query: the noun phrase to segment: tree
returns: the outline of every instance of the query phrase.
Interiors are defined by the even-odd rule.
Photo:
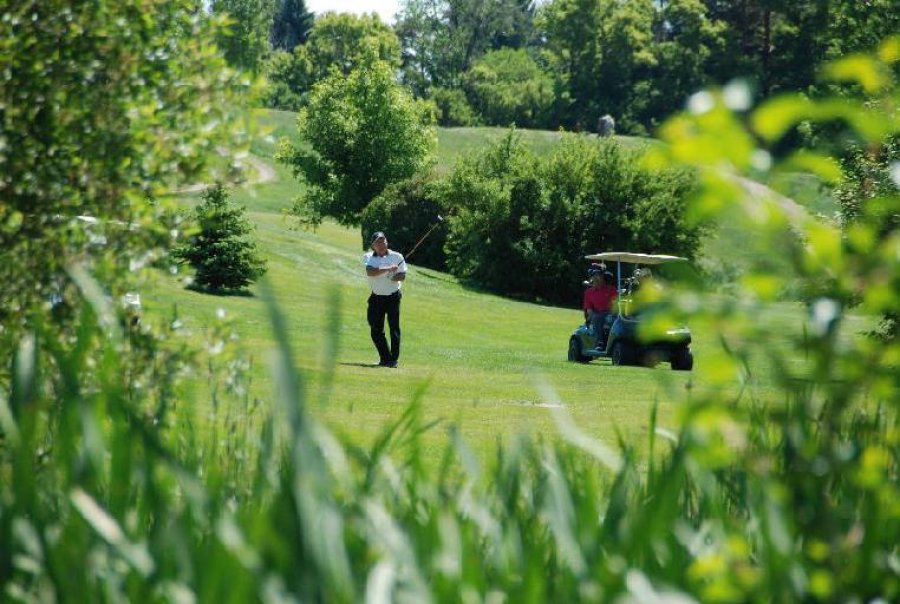
[[[593,126],[600,115],[609,114],[617,117],[617,124],[623,131],[646,135],[645,126],[640,119],[648,101],[651,71],[656,65],[656,59],[652,52],[654,8],[653,0],[634,0],[626,3],[614,2],[605,3],[603,7],[605,17],[601,20],[600,57],[595,73],[600,84],[594,113],[589,113],[582,118],[589,126]]]
[[[266,76],[267,84],[262,101],[266,107],[290,111],[297,111],[302,107],[308,92],[308,75],[310,70],[298,62],[298,56],[289,52],[279,50],[272,53],[266,63],[264,69]]]
[[[288,109],[296,109],[304,103],[314,85],[334,71],[346,76],[371,55],[395,68],[400,66],[400,51],[399,40],[392,30],[375,15],[361,15],[328,13],[316,20],[305,44],[296,46],[292,53],[276,52],[266,64],[267,76],[271,85],[267,102],[272,106]]]
[[[218,184],[207,189],[202,195],[203,202],[195,208],[195,216],[200,231],[174,253],[175,257],[196,269],[194,284],[198,288],[214,292],[242,291],[266,272],[266,262],[260,257],[255,244],[248,237],[255,228],[244,216],[244,208],[231,206],[224,185]]]
[[[547,39],[543,52],[550,72],[554,74],[556,104],[554,113],[557,117],[554,124],[571,128],[588,123],[590,114],[602,115],[596,107],[600,83],[596,74],[596,67],[602,55],[599,34],[602,19],[601,0],[556,0],[542,6],[538,14],[538,28]],[[604,111],[618,115],[617,111]]]
[[[683,107],[687,98],[703,86],[710,83],[709,64],[713,56],[720,54],[726,45],[723,36],[724,24],[709,18],[705,5],[699,0],[672,0],[659,4],[654,21],[654,31],[655,43],[652,48],[654,63],[649,76],[649,94],[644,112],[638,116],[639,122],[652,129],[662,119],[674,113]]]
[[[400,50],[399,41],[395,33],[374,14],[362,15],[328,13],[317,19],[311,31],[307,44],[297,49],[298,54],[306,53],[311,71],[309,82],[314,83],[324,78],[334,69],[346,76],[371,55],[395,68],[400,66]]]
[[[229,64],[237,68],[255,73],[259,71],[263,59],[267,53],[273,13],[273,0],[211,0],[210,9],[213,13],[228,17],[228,28],[217,37],[217,42]]]
[[[722,82],[739,76],[751,78],[757,82],[762,98],[781,91],[798,90],[821,93],[815,72],[820,62],[869,49],[900,28],[900,16],[895,0],[796,0],[792,2],[781,2],[777,0],[705,0],[710,18],[726,27],[723,51],[712,54],[708,71],[711,81]]]
[[[291,52],[297,46],[306,42],[314,22],[314,15],[307,9],[305,0],[277,0],[273,17],[270,41],[273,49]]]
[[[305,195],[295,203],[294,210],[304,223],[316,225],[327,215],[346,225],[358,225],[361,211],[389,184],[407,178],[426,165],[435,142],[435,135],[421,106],[396,82],[391,65],[370,55],[366,61],[347,75],[335,72],[314,87],[307,107],[299,114],[299,133],[307,144],[295,146],[284,140],[277,158],[292,167],[295,174],[303,179],[307,186]]]
[[[55,320],[64,334],[69,314],[80,307],[81,293],[73,284],[68,268],[77,262],[97,277],[111,295],[121,295],[133,283],[135,268],[146,264],[169,240],[171,225],[164,221],[165,204],[147,202],[173,186],[199,177],[209,156],[220,146],[230,146],[240,139],[232,129],[239,106],[237,76],[210,49],[220,23],[196,12],[194,0],[99,0],[75,5],[67,0],[45,0],[21,5],[22,16],[0,18],[0,283],[0,350],[7,351],[29,328]]]
[[[395,28],[401,45],[402,61],[402,79],[418,96],[425,96],[432,87],[447,87],[456,80],[450,77],[450,70],[446,67],[447,61],[445,53],[449,46],[450,29],[441,26],[445,7],[443,0],[406,0],[402,5]]]
[[[852,52],[870,51],[882,42],[897,34],[900,29],[900,13],[897,9],[896,0],[868,0],[864,3],[851,0],[841,0],[831,7],[828,32],[826,55],[828,59],[835,60]]]
[[[460,86],[460,78],[487,50],[505,47],[519,48],[533,40],[534,1],[524,0],[406,0],[401,7],[396,28],[403,50],[403,80],[419,95],[424,96],[431,87],[454,88]]]
[[[507,126],[514,124],[520,127],[531,128],[544,124],[553,101],[552,80],[540,68],[524,49],[502,49],[489,52],[479,59],[465,76],[465,87],[472,106],[480,115],[485,124]]]

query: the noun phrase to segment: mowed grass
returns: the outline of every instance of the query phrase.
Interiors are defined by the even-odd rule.
[[[443,175],[452,170],[458,158],[476,153],[488,145],[498,142],[510,133],[510,128],[486,127],[460,127],[458,128],[438,128],[434,170],[438,174]],[[297,134],[296,123],[297,115],[291,112],[270,110],[258,110],[253,113],[260,128],[260,136],[252,143],[251,152],[264,157],[271,156],[277,146],[277,141],[284,136],[296,144],[300,142]],[[515,133],[531,151],[539,155],[548,155],[564,136],[569,136],[573,134],[557,131],[515,129]],[[615,140],[630,148],[637,148],[654,143],[649,139],[627,136],[615,136]]]
[[[606,359],[583,365],[566,362],[567,338],[582,319],[577,300],[567,309],[514,301],[468,288],[449,275],[411,265],[402,303],[403,350],[399,369],[378,368],[365,317],[368,289],[362,265],[361,233],[326,221],[316,232],[300,230],[284,212],[300,188],[287,169],[270,161],[275,142],[264,140],[254,145],[254,151],[276,168],[276,181],[233,189],[232,199],[247,208],[249,217],[257,226],[256,239],[269,267],[266,280],[282,313],[312,413],[332,429],[362,446],[370,445],[381,429],[396,418],[421,391],[425,420],[440,422],[425,436],[426,454],[434,463],[447,442],[447,428],[457,425],[464,440],[482,457],[494,449],[497,442],[520,436],[554,438],[558,433],[553,414],[559,410],[569,415],[583,432],[613,444],[620,436],[640,447],[646,442],[652,406],[658,405],[658,425],[672,429],[677,428],[680,404],[696,390],[713,386],[712,369],[705,361],[714,356],[720,344],[715,328],[694,329],[695,371],[674,373],[664,364],[654,369],[611,366]],[[166,321],[175,306],[189,336],[198,342],[221,308],[241,338],[235,343],[252,362],[250,394],[267,406],[275,397],[271,363],[275,343],[269,313],[258,285],[251,296],[212,296],[185,289],[182,278],[156,272],[143,295],[148,320]],[[772,346],[789,346],[788,335],[802,329],[804,310],[791,302],[771,306],[763,319],[779,325],[784,338]],[[754,396],[776,399],[766,362],[760,361],[748,383],[723,390],[723,399]],[[441,132],[441,144],[450,139],[454,150],[441,152],[445,158],[475,147],[477,132]],[[293,113],[265,112],[265,124],[285,134],[293,127]],[[337,323],[336,342],[331,341],[329,324]],[[327,351],[336,346],[333,365]],[[533,134],[536,140],[555,133]],[[190,205],[197,196],[183,199]],[[495,134],[489,130],[482,142]]]

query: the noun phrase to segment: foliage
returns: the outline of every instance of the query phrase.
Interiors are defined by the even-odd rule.
[[[505,139],[478,155],[464,158],[449,177],[442,193],[442,205],[454,211],[446,246],[449,268],[452,273],[482,286],[510,295],[533,296],[554,291],[546,279],[553,279],[545,270],[550,266],[561,267],[559,243],[565,241],[552,222],[556,212],[545,211],[537,160],[511,131]],[[543,246],[545,236],[554,240],[557,244],[548,248]],[[521,279],[522,270],[528,270],[529,279]]]
[[[315,225],[328,215],[346,225],[358,225],[361,212],[387,185],[407,178],[426,165],[434,144],[434,131],[423,122],[424,107],[416,104],[395,80],[389,64],[371,57],[369,62],[363,64],[346,76],[337,72],[314,87],[308,106],[301,112],[298,124],[300,135],[311,147],[294,146],[284,139],[278,155],[279,160],[291,166],[295,174],[307,184],[306,193],[295,203],[294,211],[304,222]]]
[[[334,68],[344,75],[348,75],[358,66],[367,62],[373,55],[393,68],[400,67],[400,51],[399,42],[394,32],[375,15],[355,15],[347,13],[327,13],[315,21],[307,43],[295,52],[307,52],[312,71],[309,80],[311,85],[326,77]]]
[[[313,87],[334,72],[347,76],[351,71],[364,64],[374,56],[395,68],[400,65],[400,49],[397,35],[375,15],[365,15],[359,16],[347,13],[327,13],[315,20],[306,43],[297,46],[289,53],[276,52],[266,64],[265,71],[271,86],[266,102],[267,106],[294,110],[299,109],[307,99]]]
[[[224,292],[241,291],[261,277],[266,272],[265,261],[260,257],[255,243],[248,238],[255,228],[244,216],[244,209],[230,205],[224,185],[218,184],[207,189],[202,195],[202,202],[194,209],[198,230],[186,243],[175,251],[175,257],[196,270],[193,286],[213,292]]]
[[[35,322],[33,332],[14,353],[15,377],[0,399],[0,470],[5,486],[0,492],[0,581],[7,601],[58,601],[75,595],[84,600],[144,601],[183,597],[184,586],[174,585],[189,575],[209,578],[208,593],[241,594],[241,565],[228,563],[225,569],[213,570],[222,545],[184,535],[198,529],[197,537],[215,527],[211,520],[240,486],[239,477],[252,470],[254,459],[238,444],[251,438],[250,426],[257,404],[244,394],[246,363],[223,345],[234,337],[225,320],[207,330],[202,354],[193,343],[198,337],[180,333],[176,314],[162,328],[134,322],[124,327],[110,318],[116,313],[110,300],[99,294],[100,284],[81,271],[75,281],[84,294],[76,313],[74,337],[67,345],[55,345],[55,326]],[[208,433],[201,437],[195,429],[202,412],[183,398],[185,367],[203,367],[215,412],[227,401],[234,408],[217,416]],[[203,466],[217,458],[217,468]]]
[[[263,68],[268,84],[263,95],[262,102],[265,107],[290,111],[299,111],[303,106],[307,88],[305,74],[307,70],[302,68],[298,68],[298,57],[291,53],[283,51],[275,51],[270,55]]]
[[[549,75],[554,78],[556,105],[553,119],[543,127],[563,126],[574,130],[592,130],[599,116],[608,113],[615,117],[622,131],[640,135],[658,126],[662,119],[681,107],[691,92],[700,86],[745,77],[763,99],[787,89],[823,95],[832,84],[817,84],[815,69],[822,61],[861,51],[900,28],[900,18],[889,0],[866,2],[815,0],[781,3],[764,0],[683,0],[620,2],[609,0],[556,0],[541,5],[536,24],[544,43],[539,47]],[[788,140],[781,144],[796,146]]]
[[[894,135],[882,141],[864,147],[858,146],[851,147],[841,160],[844,179],[837,189],[837,197],[841,205],[842,216],[849,234],[855,233],[859,222],[864,221],[880,240],[894,236],[900,228],[900,210],[890,200],[900,195],[900,136]],[[900,313],[887,311],[873,335],[885,340],[900,340]]]
[[[275,0],[211,0],[209,6],[212,13],[226,17],[228,26],[217,37],[217,43],[229,64],[237,69],[249,71],[255,74],[259,72],[264,58],[267,54]]]
[[[456,88],[443,88],[437,87],[431,89],[432,98],[437,108],[437,124],[445,127],[474,126],[478,123],[477,117],[469,103],[463,90]]]
[[[363,247],[368,247],[370,234],[381,229],[387,233],[392,248],[405,253],[409,252],[422,240],[415,252],[414,264],[440,270],[446,269],[446,259],[443,248],[446,237],[446,225],[439,223],[439,216],[443,219],[447,212],[441,205],[438,191],[439,183],[430,176],[417,175],[412,178],[390,185],[366,207],[361,218],[361,226]]]
[[[895,173],[900,159],[900,137],[893,136],[883,141],[868,147],[852,146],[842,159],[841,166],[844,178],[837,188],[836,192],[844,220],[849,224],[858,220],[864,215],[864,206],[877,203],[896,194],[900,188],[900,177]],[[897,217],[895,213],[893,218],[886,221],[881,225],[881,236],[886,235],[900,226],[896,223]]]
[[[524,49],[514,50],[502,49],[488,52],[474,64],[464,77],[464,86],[473,107],[485,123],[509,126],[513,125],[523,128],[532,128],[547,122],[547,115],[553,103],[552,83],[550,79]]]
[[[669,58],[663,35],[655,35],[653,23],[658,22],[657,30],[670,37],[677,35],[678,19],[693,10],[694,14],[685,20],[703,20],[703,8],[695,3],[655,3],[648,0],[624,3],[607,0],[558,0],[542,7],[539,24],[549,37],[544,54],[556,81],[557,112],[561,125],[578,130],[594,131],[598,118],[605,114],[613,115],[621,131],[643,135],[648,125],[646,117],[651,104],[663,97],[670,99],[664,110],[670,110],[684,99],[670,96],[686,90],[662,88],[662,76],[675,66],[659,66],[658,60]],[[684,52],[693,59],[709,54],[702,44],[685,35],[684,46],[694,46]],[[677,74],[689,80],[686,85],[696,84],[703,78],[686,71],[687,67],[697,71],[697,67],[683,61]],[[657,79],[651,76],[658,68],[662,72]]]
[[[307,9],[305,0],[277,0],[274,11],[270,36],[270,42],[273,49],[289,52],[293,51],[295,47],[306,42],[314,22],[314,15]]]
[[[646,126],[656,127],[662,118],[671,115],[683,107],[686,99],[696,90],[714,81],[708,72],[712,59],[724,52],[724,27],[722,23],[710,19],[703,3],[699,0],[673,0],[664,3],[654,17],[653,28],[656,41],[651,50],[654,56],[652,68],[647,76],[648,80],[647,88],[649,97],[641,112],[633,117]],[[731,77],[741,72],[732,72]]]
[[[692,113],[670,121],[661,131],[669,147],[656,149],[660,156],[688,162],[701,171],[704,188],[692,207],[697,216],[712,216],[733,205],[779,248],[786,246],[796,280],[809,284],[806,300],[811,314],[807,330],[784,355],[767,348],[771,365],[779,370],[784,405],[743,410],[718,406],[714,392],[691,407],[697,412],[719,414],[719,429],[731,423],[743,436],[720,442],[726,447],[716,452],[710,429],[717,421],[694,422],[692,430],[710,445],[707,467],[719,467],[717,482],[730,492],[725,499],[734,516],[760,519],[760,530],[746,540],[755,570],[766,574],[764,589],[775,599],[809,599],[823,601],[853,593],[862,599],[896,597],[899,575],[880,562],[897,554],[884,538],[897,541],[900,515],[881,506],[896,494],[899,465],[895,446],[898,421],[898,342],[874,343],[858,337],[849,349],[841,349],[836,338],[845,320],[847,303],[856,298],[864,312],[874,315],[898,312],[897,227],[884,237],[878,235],[892,221],[883,204],[863,204],[860,219],[843,234],[836,226],[793,210],[776,199],[754,199],[722,170],[723,164],[738,173],[770,168],[759,159],[771,157],[771,149],[803,119],[818,122],[845,121],[862,146],[876,144],[897,133],[895,101],[898,88],[889,68],[900,60],[900,39],[887,40],[876,57],[849,57],[828,66],[824,72],[830,83],[851,80],[868,93],[869,105],[837,97],[815,102],[791,94],[767,101],[745,119],[729,110],[730,96],[710,92]],[[729,362],[736,369],[745,363],[751,349],[766,349],[769,330],[753,321],[754,308],[740,310],[727,303],[706,308],[708,324],[721,326],[723,342],[740,343],[744,352],[733,350],[707,362]],[[756,307],[775,296],[783,279],[768,274],[764,258],[754,258],[753,268],[745,275],[741,292]],[[832,171],[833,161],[807,152],[790,159],[824,175]],[[724,586],[748,598],[748,587],[729,581],[716,585],[725,575],[704,573],[708,598]],[[790,586],[791,569],[803,569],[804,584]],[[730,549],[721,549],[711,557],[729,567]],[[686,294],[674,305],[684,311],[692,304],[693,294]],[[783,241],[785,225],[802,236]],[[896,208],[898,197],[894,190],[883,201]],[[806,355],[807,363],[796,363],[797,355]]]
[[[816,82],[816,69],[823,61],[837,59],[845,55],[874,47],[880,40],[898,31],[900,20],[892,0],[874,0],[867,2],[820,0],[804,0],[788,3],[782,3],[759,0],[748,2],[734,0],[706,2],[710,18],[723,26],[723,51],[713,55],[707,69],[713,81],[724,81],[739,74],[756,82],[763,97],[782,91],[822,92],[834,83],[823,84]]]
[[[684,170],[647,170],[641,167],[639,152],[623,150],[615,141],[577,136],[567,137],[545,161],[528,153],[520,139],[512,132],[504,140],[480,154],[462,160],[440,191],[441,206],[453,212],[446,248],[448,265],[452,273],[500,293],[567,304],[577,304],[581,296],[585,254],[623,249],[694,257],[701,230],[687,223],[685,203],[695,183],[690,173]]]
[[[529,0],[501,0],[490,2],[479,0],[406,0],[402,3],[396,28],[403,50],[403,80],[417,95],[424,96],[431,87],[457,88],[461,83],[460,77],[488,50],[504,47],[521,48],[531,40],[534,3]]]
[[[153,262],[181,227],[163,202],[147,203],[168,190],[202,176],[209,156],[245,143],[247,134],[237,129],[236,111],[240,109],[243,84],[215,53],[212,40],[221,23],[196,12],[195,2],[184,0],[100,1],[75,5],[61,0],[19,3],[0,9],[0,277],[0,357],[6,359],[30,326],[55,322],[61,335],[80,304],[80,292],[71,282],[71,267],[79,263],[99,276],[108,293],[117,298],[135,286],[141,268]],[[6,362],[0,370],[0,388],[5,382],[10,366]]]
[[[285,322],[266,293],[275,338],[277,391],[267,412],[242,392],[243,363],[224,345],[234,337],[226,324],[212,324],[195,367],[208,367],[205,392],[190,398],[179,384],[183,363],[193,357],[180,337],[142,325],[121,326],[102,283],[77,268],[71,271],[78,302],[67,338],[39,314],[13,350],[11,379],[0,384],[0,572],[4,600],[52,601],[76,597],[86,601],[405,601],[766,602],[897,601],[900,597],[897,557],[900,539],[899,342],[854,337],[845,310],[850,299],[870,317],[900,312],[900,242],[891,211],[900,204],[896,190],[859,205],[859,214],[846,230],[747,191],[735,177],[772,172],[772,150],[800,121],[845,121],[862,147],[881,145],[900,131],[895,107],[900,40],[892,39],[873,57],[849,57],[825,70],[826,77],[854,82],[867,99],[775,97],[751,111],[723,90],[706,91],[660,131],[667,145],[654,148],[647,161],[656,167],[687,164],[701,179],[689,206],[695,219],[713,219],[734,208],[785,256],[797,279],[817,286],[800,290],[811,312],[785,350],[771,345],[780,328],[758,319],[784,280],[766,271],[767,258],[755,258],[734,297],[713,296],[677,284],[643,289],[666,313],[660,325],[684,318],[717,334],[720,344],[703,351],[708,386],[685,391],[680,424],[674,432],[662,429],[654,412],[647,420],[648,456],[623,443],[618,452],[576,426],[549,385],[539,385],[538,397],[553,409],[563,443],[546,438],[500,446],[490,464],[481,464],[456,430],[436,470],[427,464],[421,436],[430,428],[424,385],[411,394],[411,403],[366,447],[336,438],[313,418]],[[526,204],[541,198],[525,169],[530,160],[510,139],[484,156],[482,172],[464,164],[460,190],[469,189],[484,210],[504,207],[503,190],[520,186]],[[753,359],[765,359],[776,377],[779,400],[755,400]],[[598,158],[558,163],[554,183],[580,182]],[[803,153],[787,161],[828,173],[829,158]],[[23,180],[22,186],[41,191],[56,179]],[[197,428],[199,416],[213,416],[208,433]],[[342,327],[332,320],[328,337],[335,342]],[[86,160],[97,160],[86,135]]]
[[[396,29],[403,53],[402,78],[418,97],[438,97],[434,89],[455,90],[465,86],[474,69],[493,51],[522,50],[535,60],[542,73],[537,79],[552,80],[554,109],[534,117],[537,127],[595,132],[598,118],[608,113],[616,118],[620,132],[643,136],[657,127],[665,117],[682,108],[689,95],[699,87],[742,78],[751,83],[755,95],[764,98],[789,89],[816,95],[828,93],[830,84],[817,84],[815,69],[820,62],[863,50],[900,27],[900,18],[891,1],[809,0],[785,3],[768,0],[633,0],[555,0],[538,3],[521,0],[486,2],[479,0],[408,0],[403,4]],[[507,126],[510,121],[504,113],[499,119],[483,115],[485,124]],[[483,104],[483,94],[474,96],[470,80],[466,91],[472,105]],[[480,82],[500,65],[474,76]],[[787,138],[781,145],[794,148],[797,142]],[[490,98],[504,97],[495,91]]]

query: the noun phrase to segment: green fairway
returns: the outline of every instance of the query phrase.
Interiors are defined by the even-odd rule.
[[[435,160],[435,171],[442,175],[452,169],[458,157],[479,151],[487,145],[499,141],[511,131],[507,128],[487,127],[469,128],[438,128],[438,141]],[[277,141],[282,137],[286,137],[294,143],[298,143],[295,113],[275,110],[257,110],[254,115],[261,130],[261,136],[254,139],[251,150],[254,154],[269,158],[277,147]],[[549,153],[562,137],[571,134],[558,131],[516,129],[515,132],[534,153],[541,155]],[[615,140],[628,147],[634,148],[653,143],[651,139],[626,136],[616,136]]]
[[[552,411],[562,405],[583,431],[613,443],[619,433],[635,443],[644,443],[652,406],[659,404],[659,425],[670,428],[677,426],[679,404],[694,390],[711,386],[708,376],[719,343],[715,327],[694,326],[695,371],[674,373],[664,364],[655,369],[611,366],[606,359],[583,365],[566,362],[567,340],[583,317],[575,300],[570,308],[549,307],[515,301],[468,289],[447,275],[412,265],[404,290],[402,310],[403,349],[398,370],[373,367],[378,357],[369,338],[364,312],[368,291],[363,268],[360,233],[326,221],[316,232],[300,230],[283,213],[300,187],[287,170],[270,160],[276,145],[272,139],[257,141],[253,150],[276,169],[275,181],[234,189],[231,199],[247,207],[249,217],[257,226],[256,239],[269,264],[268,281],[287,320],[287,330],[314,414],[335,430],[364,445],[389,421],[395,419],[422,387],[426,419],[442,421],[425,440],[435,452],[446,443],[446,427],[457,423],[465,440],[479,453],[489,452],[498,440],[520,434],[552,436],[556,433]],[[267,310],[256,286],[253,296],[218,297],[186,290],[181,279],[157,272],[143,298],[148,315],[162,321],[175,305],[187,331],[199,337],[222,308],[241,336],[237,344],[252,361],[252,394],[266,404],[274,398],[270,362],[273,337]],[[446,164],[455,155],[504,133],[494,129],[484,134],[464,129],[440,132],[441,156]],[[762,362],[744,388],[737,385],[723,393],[724,397],[772,396],[767,368]],[[801,327],[803,310],[790,302],[770,307],[768,320],[785,323],[785,335]],[[293,113],[265,112],[264,122],[276,136],[291,133]],[[329,322],[337,318],[337,349],[334,367],[328,364]],[[526,133],[534,146],[550,145],[557,133]],[[539,384],[548,384],[559,399],[542,393]]]

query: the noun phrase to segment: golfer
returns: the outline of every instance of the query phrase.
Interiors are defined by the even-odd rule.
[[[371,250],[364,255],[364,264],[370,287],[372,292],[368,300],[367,318],[372,339],[380,357],[379,366],[388,367],[396,367],[399,358],[401,337],[400,320],[401,284],[405,280],[407,268],[403,255],[388,248],[388,242],[383,231],[373,233],[370,242]],[[390,350],[384,332],[384,318],[387,317],[390,334]]]

